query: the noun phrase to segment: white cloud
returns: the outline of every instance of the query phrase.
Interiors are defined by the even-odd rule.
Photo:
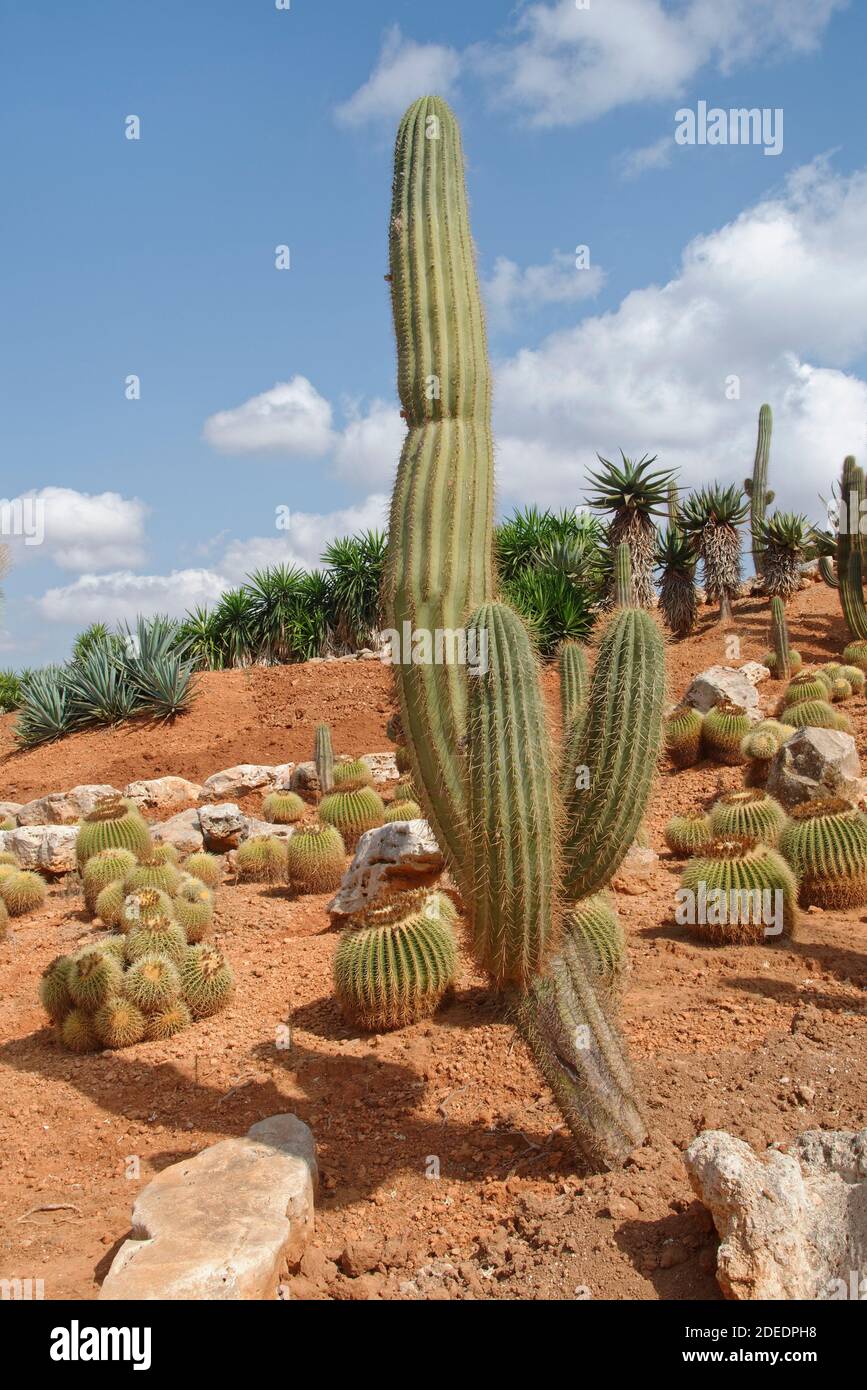
[[[134,619],[138,615],[166,614],[181,618],[187,609],[199,604],[212,604],[227,585],[221,574],[202,569],[187,569],[164,575],[144,575],[125,570],[102,575],[84,574],[68,586],[49,589],[37,602],[38,611],[49,622],[75,623],[81,629],[94,620],[110,624]]]
[[[592,264],[580,269],[576,265],[576,255],[555,251],[547,264],[522,267],[504,256],[497,257],[492,277],[482,284],[492,323],[500,327],[509,327],[519,311],[531,312],[553,303],[570,303],[597,295],[605,280],[604,271]]]
[[[141,501],[124,497],[114,492],[87,494],[70,488],[49,486],[38,490],[31,490],[7,501],[9,506],[3,508],[3,529],[23,523],[24,534],[4,534],[3,539],[9,545],[16,565],[48,557],[63,570],[99,570],[141,564],[144,556],[144,524],[148,509]],[[41,531],[41,543],[27,544],[26,536],[37,540]]]
[[[252,398],[235,408],[218,412],[205,421],[203,432],[205,440],[222,453],[237,454],[257,453],[317,457],[326,454],[334,445],[331,405],[304,376],[297,375],[288,381],[277,383],[271,389]]]
[[[406,432],[406,425],[400,414],[398,406],[380,399],[374,399],[363,413],[358,404],[348,404],[347,411],[349,418],[336,445],[334,460],[337,473],[348,481],[360,485],[379,487],[392,484]]]
[[[372,494],[358,504],[323,514],[294,511],[290,513],[288,527],[275,537],[256,537],[231,543],[227,548],[220,568],[235,585],[255,569],[278,564],[297,565],[306,568],[318,568],[325,545],[331,540],[370,529],[384,530],[387,526],[389,499],[385,494]]]
[[[575,504],[583,476],[599,451],[658,452],[663,465],[681,468],[684,483],[692,487],[714,478],[740,482],[752,465],[758,404],[767,399],[775,411],[771,466],[781,506],[817,513],[817,493],[827,495],[844,453],[863,451],[867,385],[850,371],[867,348],[867,265],[863,253],[863,228],[867,214],[867,172],[838,178],[821,160],[792,176],[782,194],[747,210],[729,224],[687,245],[678,274],[666,284],[631,291],[614,312],[591,317],[500,364],[496,372],[495,411],[500,491],[506,503],[534,501],[552,505]],[[741,400],[726,399],[726,380],[740,377]]]
[[[367,81],[344,103],[336,109],[335,116],[339,123],[349,126],[359,126],[369,121],[398,116],[416,99],[431,92],[446,97],[451,93],[460,71],[462,58],[454,49],[438,44],[420,44],[404,37],[399,27],[395,24],[386,33],[376,67]]]
[[[369,80],[337,111],[337,119],[349,125],[398,116],[412,100],[430,91],[448,96],[464,72],[471,72],[475,83],[482,81],[495,104],[519,112],[536,127],[563,126],[595,119],[619,107],[644,102],[661,103],[679,96],[703,68],[726,75],[745,63],[808,52],[817,46],[834,12],[845,7],[849,0],[664,0],[595,0],[585,9],[578,9],[574,0],[524,5],[509,35],[473,45],[462,53],[436,44],[419,44],[404,38],[397,26],[388,32],[379,60]]]
[[[623,152],[618,161],[619,171],[622,178],[629,180],[636,178],[649,171],[667,167],[670,163],[675,146],[672,134],[663,136],[658,140],[646,146]]]

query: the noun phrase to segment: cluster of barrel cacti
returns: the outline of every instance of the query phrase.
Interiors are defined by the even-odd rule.
[[[661,636],[650,614],[635,606],[627,543],[615,551],[614,612],[599,641],[592,679],[587,681],[569,645],[560,656],[566,710],[557,772],[531,635],[516,613],[497,598],[493,548],[493,444],[490,422],[490,380],[483,314],[473,256],[458,124],[439,98],[421,98],[407,112],[398,130],[390,227],[390,279],[398,352],[398,388],[407,431],[392,501],[385,589],[387,619],[393,630],[471,634],[478,663],[413,661],[409,653],[394,666],[406,758],[418,804],[437,837],[465,905],[473,953],[504,995],[529,1049],[549,1084],[579,1147],[592,1162],[608,1166],[621,1162],[647,1131],[610,1003],[608,980],[622,956],[622,940],[606,929],[603,972],[592,963],[579,909],[606,887],[635,838],[648,798],[661,736],[664,695],[664,654]]]
[[[40,998],[65,1047],[76,1052],[125,1047],[146,1040],[166,1040],[197,1019],[208,1017],[225,1007],[233,996],[234,976],[222,952],[206,939],[214,917],[214,891],[223,877],[219,859],[202,851],[191,855],[182,863],[173,845],[153,843],[147,824],[133,804],[115,795],[99,802],[83,821],[75,844],[86,907],[90,914],[113,932],[51,962],[40,983]]]
[[[746,761],[740,745],[753,726],[745,708],[725,699],[712,707],[704,714],[684,702],[671,712],[665,722],[664,741],[667,754],[675,767],[682,769],[692,766],[704,758],[726,765],[740,765]]]

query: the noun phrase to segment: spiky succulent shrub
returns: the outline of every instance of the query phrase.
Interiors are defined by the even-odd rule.
[[[792,680],[783,695],[783,705],[787,713],[789,707],[802,702],[820,700],[826,700],[832,688],[824,673],[816,672],[803,672]]]
[[[691,706],[683,704],[677,707],[667,719],[665,724],[664,741],[666,751],[674,766],[681,769],[693,766],[700,760],[702,747],[702,733],[704,718],[700,712]]]
[[[93,914],[100,893],[113,882],[122,881],[136,865],[136,857],[131,851],[119,848],[100,851],[90,857],[84,865],[82,878],[85,903],[89,911]]]
[[[187,873],[203,882],[208,888],[215,889],[221,884],[223,875],[222,862],[218,856],[200,850],[188,856],[183,862],[182,867]]]
[[[174,917],[172,900],[167,893],[155,888],[147,888],[128,893],[124,886],[124,895],[115,924],[121,932],[125,933],[138,926],[147,926],[165,916]]]
[[[114,953],[95,946],[85,946],[70,957],[67,973],[68,990],[75,1008],[93,1012],[107,999],[121,990],[123,970]]]
[[[256,836],[247,840],[240,845],[235,854],[235,866],[239,877],[244,881],[274,884],[281,881],[285,878],[286,851],[286,843],[275,836]]]
[[[681,507],[681,529],[690,541],[694,553],[702,560],[706,593],[709,601],[720,603],[720,619],[727,622],[732,620],[732,601],[737,594],[741,581],[741,542],[738,528],[746,518],[749,508],[740,491],[734,485],[727,488],[714,485],[690,495]]]
[[[320,820],[338,829],[349,847],[353,846],[364,832],[383,824],[385,807],[381,797],[369,785],[350,791],[335,791],[324,798],[319,807]]]
[[[166,1008],[146,1017],[145,1041],[166,1041],[192,1024],[193,1018],[188,1006],[183,999],[179,997],[166,1006]]]
[[[781,599],[774,597],[771,601],[771,638],[773,649],[764,656],[764,663],[777,679],[788,680],[800,670],[802,663],[801,653],[790,648],[787,623],[784,606]]]
[[[341,834],[335,827],[328,825],[316,825],[297,831],[288,842],[286,853],[286,878],[295,891],[310,893],[322,893],[338,888],[344,875],[346,859],[346,848]]]
[[[80,1008],[73,1008],[64,1016],[61,1027],[61,1041],[68,1050],[78,1053],[86,1053],[96,1051],[101,1045],[95,1029],[92,1016]]]
[[[831,909],[847,909],[867,904],[867,816],[841,799],[828,798],[823,800],[805,803],[791,810],[789,823],[780,841],[780,849],[799,878],[801,903]]]
[[[213,893],[199,880],[188,878],[182,884],[172,904],[174,915],[178,923],[183,928],[188,944],[195,944],[202,940],[213,921],[214,911]],[[280,861],[285,871],[285,855]]]
[[[183,929],[169,914],[161,914],[148,920],[146,924],[131,927],[125,938],[125,955],[127,964],[131,965],[143,957],[155,954],[164,956],[178,966],[184,959],[188,949],[186,937]]]
[[[776,845],[786,823],[786,814],[780,803],[767,793],[757,789],[746,789],[725,794],[711,807],[710,818],[711,829],[714,838],[740,837],[753,839],[772,845]]]
[[[300,796],[290,791],[271,792],[264,799],[262,805],[262,814],[264,819],[273,824],[292,824],[303,818],[307,808]]]
[[[119,796],[101,798],[91,812],[84,816],[76,840],[76,857],[80,869],[94,855],[103,850],[118,848],[126,849],[137,857],[149,852],[151,844],[149,829],[141,815]]]
[[[145,1014],[161,1012],[181,994],[181,980],[177,965],[165,955],[149,954],[140,957],[130,965],[124,976],[123,983],[124,994],[140,1010]]]
[[[325,724],[319,724],[316,729],[314,749],[314,762],[321,792],[326,795],[334,789],[334,760],[330,728]]]
[[[825,728],[851,732],[851,722],[846,714],[833,708],[825,699],[814,699],[787,706],[785,712],[786,721],[798,728],[805,727]]]
[[[654,599],[653,572],[655,553],[656,530],[653,517],[667,510],[669,484],[675,475],[670,471],[650,471],[656,457],[645,456],[638,460],[629,459],[621,450],[621,463],[614,463],[597,455],[602,468],[597,473],[590,473],[588,481],[596,491],[588,500],[590,506],[612,514],[610,530],[610,546],[613,553],[621,542],[628,546],[630,554],[634,602],[641,607],[650,607]]]
[[[729,701],[722,701],[710,709],[705,716],[702,728],[703,751],[716,762],[731,765],[740,765],[745,761],[741,749],[741,741],[751,728],[751,721],[743,708]]]
[[[659,587],[659,604],[664,618],[674,637],[681,639],[687,637],[694,629],[697,612],[697,594],[695,580],[696,556],[688,538],[677,528],[668,527],[658,540],[655,552],[655,563],[660,572]]]
[[[453,981],[457,966],[457,950],[452,929],[438,902],[443,895],[433,894],[419,902],[418,895],[409,893],[359,915],[341,937],[333,962],[334,983],[341,1010],[350,1023],[370,1031],[385,1031],[405,1026],[433,1014]]]
[[[625,933],[608,893],[598,893],[572,906],[565,916],[564,932],[586,956],[595,979],[605,990],[616,990],[622,983],[627,967],[628,957]]]
[[[415,801],[399,801],[386,808],[384,815],[384,824],[413,820],[422,817],[421,807]]]
[[[47,892],[45,880],[37,873],[32,871],[18,870],[0,879],[0,895],[10,916],[17,917],[36,910],[44,904]]]
[[[38,991],[41,1004],[52,1021],[60,1023],[73,1006],[72,997],[69,990],[68,974],[70,961],[68,956],[56,956],[43,972]]]
[[[760,533],[763,550],[761,571],[764,588],[770,594],[786,602],[799,590],[802,565],[808,561],[812,554],[811,536],[812,529],[805,516],[787,512],[776,511],[768,521],[762,523]]]
[[[862,671],[862,673],[867,672],[867,641],[860,640],[848,644],[842,653],[844,662]]]
[[[372,785],[373,779],[370,769],[360,758],[349,761],[335,764],[333,770],[333,782],[335,791],[351,791]]]
[[[853,693],[853,687],[844,677],[838,677],[833,680],[831,688],[831,698],[833,703],[841,703],[852,698]]]
[[[858,694],[863,693],[865,685],[865,675],[863,670],[856,666],[846,664],[839,667],[836,677],[844,679],[849,683],[853,693]]]
[[[677,856],[691,855],[712,839],[709,817],[704,812],[693,810],[673,816],[665,826],[664,837],[668,848]]]
[[[231,1000],[234,990],[234,975],[221,951],[208,943],[190,946],[182,959],[180,970],[183,997],[194,1018],[199,1019],[209,1017],[226,1007]]]
[[[105,1048],[118,1049],[137,1044],[145,1038],[146,1020],[142,1012],[130,998],[118,995],[107,999],[93,1015],[93,1027],[97,1037]]]
[[[120,916],[123,909],[126,897],[126,892],[122,881],[116,881],[101,890],[97,897],[94,908],[94,915],[108,927],[120,927]]]
[[[638,607],[619,607],[601,637],[583,718],[564,743],[561,772],[553,768],[533,639],[513,609],[494,601],[496,582],[492,541],[493,443],[490,425],[490,380],[481,300],[474,266],[458,127],[442,100],[424,96],[407,111],[398,132],[390,232],[391,289],[398,349],[398,388],[407,429],[392,500],[384,605],[390,630],[471,631],[488,655],[485,671],[457,662],[419,663],[406,653],[392,666],[417,797],[466,903],[476,958],[490,969],[585,1158],[604,1167],[620,1164],[646,1133],[621,1038],[582,953],[562,928],[565,907],[603,889],[631,846],[645,809],[661,739],[664,692],[664,646],[655,622]],[[613,556],[616,571],[629,572],[629,548],[624,542]]]
[[[713,840],[685,865],[681,880],[681,889],[691,892],[693,908],[688,926],[693,935],[715,943],[750,943],[792,935],[797,922],[797,881],[785,858],[770,846],[745,838],[730,836]]]
[[[74,728],[69,691],[63,670],[55,665],[29,673],[20,680],[20,711],[14,727],[14,737],[20,747],[29,748],[63,737]]]
[[[752,477],[744,480],[744,490],[750,501],[752,545],[755,570],[757,575],[763,574],[764,549],[763,530],[766,509],[774,499],[774,493],[767,488],[768,461],[772,431],[772,413],[769,404],[762,404],[759,414],[757,442]]]

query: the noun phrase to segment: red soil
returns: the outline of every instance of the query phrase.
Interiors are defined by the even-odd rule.
[[[662,826],[675,809],[704,805],[741,781],[740,769],[704,765],[680,774],[662,769],[646,823],[661,858],[652,889],[639,896],[617,895],[633,958],[622,1018],[646,1104],[651,1138],[620,1173],[587,1176],[578,1170],[551,1097],[467,956],[454,998],[434,1019],[385,1037],[358,1036],[344,1025],[331,993],[330,966],[336,942],[320,897],[297,899],[229,883],[219,892],[217,934],[238,973],[238,995],[230,1010],[168,1042],[80,1058],[64,1052],[52,1039],[35,998],[39,974],[50,958],[91,935],[78,898],[55,887],[43,912],[17,922],[0,952],[0,1277],[43,1278],[46,1298],[92,1297],[128,1227],[133,1195],[160,1169],[275,1112],[294,1111],[310,1124],[317,1139],[323,1180],[312,1247],[286,1285],[289,1296],[320,1298],[716,1298],[715,1236],[685,1177],[680,1151],[701,1128],[723,1127],[759,1146],[816,1126],[857,1129],[867,1124],[864,1072],[867,929],[863,913],[805,912],[796,942],[718,949],[694,942],[671,919],[678,867],[663,850]],[[271,762],[309,757],[313,725],[329,719],[339,751],[383,750],[390,701],[388,672],[373,661],[207,676],[195,711],[170,729],[84,734],[51,748],[5,758],[5,796],[20,799],[79,782],[177,773],[198,779],[238,761]],[[791,635],[807,661],[836,655],[846,640],[833,593],[818,584],[794,599],[790,620]],[[705,609],[697,636],[669,648],[670,691],[677,696],[697,669],[726,659],[725,636]],[[767,630],[767,603],[746,599],[736,606],[741,661],[762,656]],[[862,759],[867,751],[867,701],[851,701]],[[274,1038],[281,1023],[292,1024],[293,1049],[279,1051]],[[780,688],[768,681],[759,691],[768,710]]]

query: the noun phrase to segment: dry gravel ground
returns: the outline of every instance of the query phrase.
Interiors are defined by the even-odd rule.
[[[651,1139],[618,1174],[585,1176],[577,1168],[550,1096],[467,956],[455,993],[436,1018],[393,1035],[360,1038],[343,1024],[331,993],[330,966],[337,939],[321,897],[298,898],[229,883],[219,893],[216,933],[237,971],[238,995],[229,1010],[168,1042],[78,1058],[59,1049],[34,998],[43,965],[91,933],[78,897],[56,886],[43,912],[17,922],[0,956],[0,1277],[42,1278],[47,1298],[92,1298],[128,1228],[133,1195],[158,1170],[275,1112],[293,1110],[313,1128],[323,1179],[313,1244],[284,1287],[287,1296],[310,1298],[516,1298],[715,1299],[715,1239],[709,1218],[689,1190],[679,1153],[700,1128],[723,1127],[757,1145],[785,1141],[810,1126],[856,1129],[867,1124],[865,1081],[867,929],[866,913],[805,913],[795,943],[718,949],[693,942],[671,917],[678,869],[663,850],[661,828],[674,809],[710,804],[720,789],[740,785],[741,771],[706,765],[683,773],[661,770],[647,824],[661,857],[652,887],[639,896],[617,896],[633,957],[622,1017],[647,1106]],[[142,728],[77,736],[56,747],[6,758],[3,797],[20,799],[79,782],[171,773],[200,778],[230,763],[309,757],[313,725],[323,716],[334,723],[340,752],[385,750],[384,727],[391,707],[387,670],[372,662],[210,676],[196,711],[167,732]],[[791,635],[808,660],[830,658],[846,641],[834,594],[818,584],[794,599]],[[726,658],[725,636],[704,609],[698,636],[669,648],[670,687],[677,696],[697,669]],[[761,656],[767,635],[767,604],[745,599],[736,606],[742,661]],[[851,702],[862,758],[867,752],[867,702]],[[768,707],[780,688],[766,682],[759,689]],[[557,679],[546,674],[552,704]]]

